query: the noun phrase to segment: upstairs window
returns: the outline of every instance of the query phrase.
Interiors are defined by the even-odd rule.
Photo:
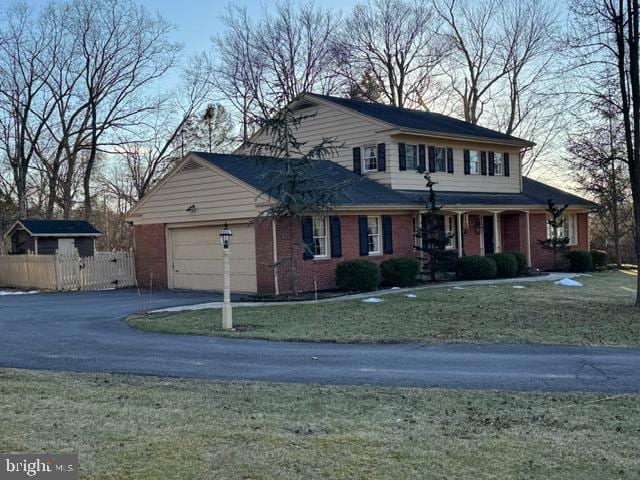
[[[405,149],[406,153],[406,166],[407,170],[418,170],[418,150],[417,145],[407,144],[406,145]]]
[[[474,174],[475,175],[480,174],[480,155],[479,151],[475,150],[470,150],[469,152],[469,156],[470,174]]]
[[[446,156],[447,152],[445,147],[435,147],[435,172],[446,172],[447,168],[446,161]]]
[[[327,217],[313,217],[313,252],[314,258],[322,258],[327,257],[328,253]]]
[[[369,145],[364,147],[363,152],[364,150],[363,163],[363,169],[365,172],[372,171],[377,171],[378,167],[377,154],[377,149],[375,145]]]
[[[498,152],[494,152],[494,175],[498,176],[503,175],[503,154]]]

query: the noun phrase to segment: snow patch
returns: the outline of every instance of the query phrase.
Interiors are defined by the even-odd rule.
[[[362,300],[362,302],[367,303],[379,303],[384,301],[383,299],[376,297],[369,297],[369,298]]]
[[[564,278],[555,282],[556,285],[569,286],[583,286],[583,284],[570,278]]]
[[[458,290],[462,290],[465,288],[463,287],[456,286],[452,288]]]
[[[519,285],[515,285],[511,288],[518,289],[524,289],[525,287],[526,286]]]
[[[408,294],[406,294],[405,297],[410,298],[416,298],[417,296],[416,294],[410,293]]]
[[[40,293],[36,290],[33,290],[29,291],[0,291],[0,296],[15,295],[24,295],[35,294]]]

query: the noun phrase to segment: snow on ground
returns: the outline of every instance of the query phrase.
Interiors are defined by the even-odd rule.
[[[583,286],[583,284],[577,281],[573,280],[569,278],[564,278],[555,282],[556,285],[569,286]]]
[[[369,297],[369,298],[362,300],[362,302],[367,303],[379,303],[384,301],[383,299],[376,297]]]
[[[22,295],[35,294],[40,293],[36,290],[33,290],[29,291],[0,291],[0,296],[15,295]]]

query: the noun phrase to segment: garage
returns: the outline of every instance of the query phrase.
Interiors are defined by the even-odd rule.
[[[223,251],[218,237],[223,225],[207,225],[194,227],[168,228],[167,232],[168,264],[168,287],[175,289],[207,290],[218,291],[223,290]],[[249,224],[230,225],[233,233],[230,258],[231,284],[233,292],[242,292],[255,293],[257,289],[256,283],[255,234],[253,225]]]

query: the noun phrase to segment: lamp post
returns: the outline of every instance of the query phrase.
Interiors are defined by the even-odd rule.
[[[220,235],[220,239],[224,255],[223,259],[224,273],[224,296],[222,312],[222,325],[223,329],[228,330],[233,328],[232,317],[232,308],[230,298],[231,283],[229,258],[230,252],[230,241],[232,233],[227,224],[226,221],[224,227]]]

